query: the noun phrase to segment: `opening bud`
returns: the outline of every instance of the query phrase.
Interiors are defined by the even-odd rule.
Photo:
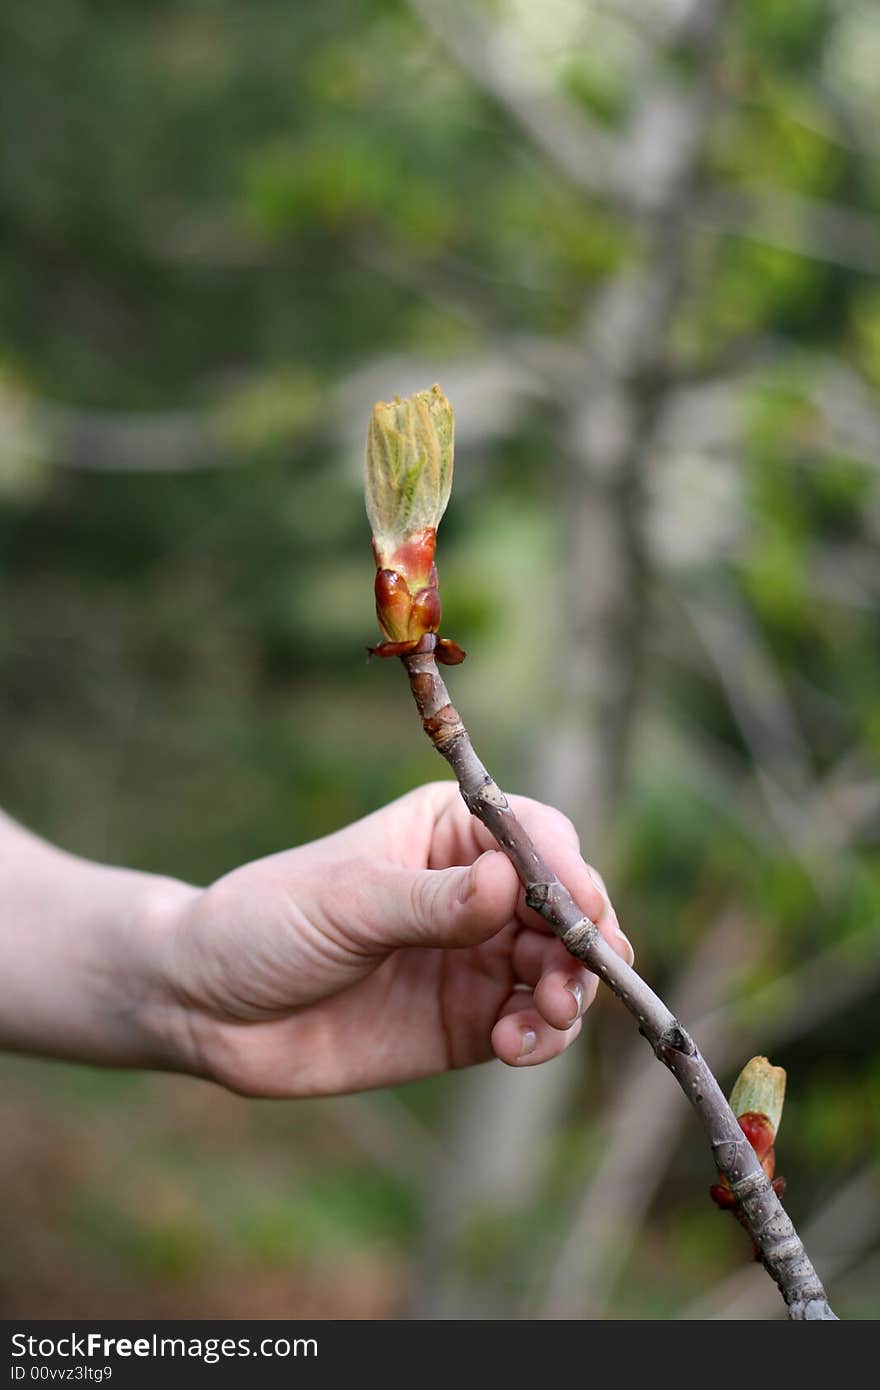
[[[454,414],[451,406],[438,384],[430,390],[417,392],[409,397],[375,404],[368,429],[366,457],[366,505],[378,564],[393,568],[392,559],[403,544],[426,530],[435,531],[446,509],[452,488],[454,440]]]
[[[738,1119],[750,1114],[763,1116],[768,1123],[772,1143],[779,1129],[784,1103],[786,1084],[786,1073],[783,1068],[772,1065],[766,1057],[756,1056],[749,1061],[738,1076],[730,1096],[731,1108]]]
[[[464,659],[464,652],[453,642],[437,636],[442,616],[435,560],[436,531],[450,498],[453,471],[454,421],[452,407],[437,384],[430,390],[376,404],[371,415],[367,438],[365,477],[366,508],[371,527],[377,571],[375,590],[377,617],[386,641],[369,650],[380,656],[407,656],[428,639],[437,659],[453,665]]]

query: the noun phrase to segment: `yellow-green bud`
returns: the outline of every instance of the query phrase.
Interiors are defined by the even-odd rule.
[[[739,1075],[730,1096],[730,1104],[736,1118],[749,1114],[761,1115],[767,1118],[774,1139],[778,1132],[784,1103],[786,1084],[786,1073],[783,1068],[772,1065],[766,1057],[756,1056],[749,1061]]]
[[[412,396],[375,405],[369,424],[366,454],[366,504],[378,563],[384,563],[408,538],[427,529],[436,529],[448,503],[452,484],[454,440],[454,419],[452,407],[437,384],[431,390],[416,392]]]

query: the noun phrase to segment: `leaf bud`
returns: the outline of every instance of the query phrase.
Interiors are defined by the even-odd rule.
[[[368,429],[365,478],[366,503],[378,566],[400,570],[392,561],[400,549],[414,537],[428,530],[436,530],[449,502],[453,477],[454,419],[452,408],[438,384],[433,389],[374,405]]]
[[[437,636],[441,618],[441,606],[435,562],[436,530],[448,504],[452,483],[454,443],[453,408],[438,385],[428,390],[374,405],[367,434],[365,477],[366,508],[371,527],[377,572],[375,586],[377,619],[386,640],[369,650],[380,656],[404,656],[422,648],[428,640],[437,660],[456,665],[465,655],[455,642]]]

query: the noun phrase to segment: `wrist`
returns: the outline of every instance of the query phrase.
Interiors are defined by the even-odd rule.
[[[104,1065],[173,1067],[186,1065],[165,964],[174,923],[199,891],[177,880],[86,861],[48,844],[0,815],[0,1047]]]
[[[111,952],[105,977],[109,1013],[116,1013],[122,1051],[121,1064],[189,1071],[194,1069],[187,1020],[187,1009],[176,988],[175,967],[176,943],[181,922],[202,891],[179,880],[144,874],[140,893],[133,895],[131,916],[116,932],[115,949]]]

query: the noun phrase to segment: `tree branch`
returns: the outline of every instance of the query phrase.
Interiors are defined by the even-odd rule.
[[[838,1278],[857,1266],[861,1256],[869,1251],[880,1229],[880,1171],[875,1164],[869,1163],[860,1169],[822,1205],[806,1226],[807,1238],[811,1246],[823,1250],[823,1262]],[[707,1292],[690,1302],[675,1316],[676,1320],[755,1319],[774,1318],[779,1304],[765,1296],[766,1284],[755,1283],[751,1264],[738,1269]],[[867,1279],[860,1287],[871,1287]]]
[[[640,1051],[616,1073],[614,1102],[603,1130],[601,1156],[574,1209],[567,1212],[565,1240],[552,1259],[552,1276],[540,1316],[555,1318],[572,1316],[573,1299],[587,1300],[591,1319],[606,1317],[615,1285],[635,1245],[639,1228],[664,1178],[668,1159],[679,1138],[687,1112],[686,1107],[672,1104],[657,1087],[654,1068]],[[715,1070],[736,1070],[737,1060],[757,1050],[785,1045],[868,996],[876,987],[880,973],[874,926],[827,948],[749,994],[713,1004],[733,956],[748,958],[748,940],[731,941],[730,936],[740,925],[728,912],[708,935],[676,992],[683,1015],[702,1007],[695,1029],[712,1055]],[[646,1129],[652,1136],[650,1147],[642,1139]],[[815,1246],[810,1230],[808,1245]]]
[[[588,194],[604,194],[613,189],[615,172],[620,162],[617,138],[591,121],[587,115],[540,81],[524,59],[503,36],[474,17],[473,7],[438,5],[429,0],[407,0],[410,7],[475,84],[488,95],[526,132],[533,142],[572,183]]]
[[[682,122],[668,105],[659,105],[622,132],[609,129],[590,119],[582,108],[553,89],[515,48],[501,27],[486,23],[474,15],[474,7],[433,0],[406,0],[410,8],[475,85],[495,102],[569,183],[587,195],[599,197],[626,216],[648,212],[665,199],[665,163],[683,136],[701,139],[702,131],[688,128],[687,111]],[[873,218],[861,209],[767,185],[743,188],[728,187],[688,201],[685,218],[716,234],[732,235],[861,272],[876,273],[880,260],[880,241]],[[724,5],[717,0],[692,0],[659,25],[656,37],[666,49],[675,45],[700,53],[712,42]],[[654,169],[660,167],[659,188],[653,188]]]
[[[504,795],[478,757],[437,668],[434,656],[436,638],[428,633],[413,654],[402,658],[426,734],[454,771],[466,806],[489,830],[514,865],[526,892],[526,903],[541,914],[571,953],[604,981],[636,1019],[659,1060],[672,1072],[700,1119],[710,1139],[715,1165],[727,1180],[753,1236],[763,1264],[779,1288],[793,1320],[836,1320],[822,1285],[785,1210],[780,1203],[714,1077],[689,1034],[651,988],[608,945],[593,922],[589,921],[525,832]]]
[[[767,186],[753,186],[740,189],[728,188],[716,192],[697,205],[694,215],[700,224],[716,232],[738,236],[823,262],[870,274],[876,274],[880,265],[880,241],[875,218],[855,207],[808,197],[789,190]]]
[[[587,1316],[592,1320],[606,1318],[618,1282],[677,1145],[687,1108],[657,1085],[656,1069],[634,1040],[627,1058],[615,1063],[614,1092],[601,1132],[601,1143],[595,1166],[566,1211],[565,1237],[545,1262],[539,1317],[553,1319]],[[742,925],[735,913],[728,908],[705,935],[675,992],[676,1011],[689,1016],[701,1007],[720,1007],[731,982],[729,960],[747,955]],[[718,1067],[717,1049],[712,1053]]]

